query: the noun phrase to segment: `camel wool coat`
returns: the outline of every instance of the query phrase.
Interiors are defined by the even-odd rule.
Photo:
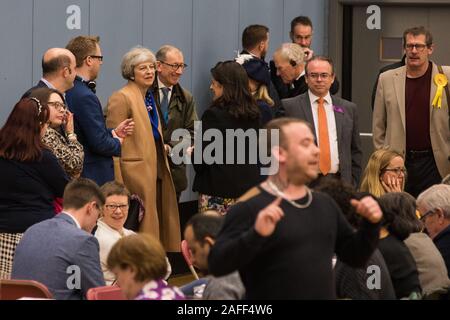
[[[162,177],[162,199],[157,199],[157,147],[163,148],[163,144],[155,144],[149,115],[144,102],[144,98],[138,86],[130,80],[127,85],[112,94],[108,102],[107,111],[107,126],[113,128],[127,118],[132,118],[135,123],[134,133],[124,139],[120,158],[114,158],[114,171],[116,181],[123,183],[129,190],[131,194],[136,194],[144,201],[145,215],[138,231],[151,234],[160,240],[167,252],[179,252],[181,239],[179,216],[176,194],[171,175],[167,158],[165,156]],[[157,200],[162,208],[162,212],[157,211]],[[160,122],[159,121],[158,129],[162,138]],[[166,154],[163,150],[160,154]]]

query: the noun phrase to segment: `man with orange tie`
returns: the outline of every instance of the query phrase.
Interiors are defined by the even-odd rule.
[[[310,123],[313,127],[316,141],[320,149],[319,164],[320,171],[319,176],[335,176],[356,187],[358,186],[361,173],[361,163],[362,153],[358,126],[357,107],[354,103],[332,95],[329,91],[335,77],[332,60],[322,56],[315,56],[306,63],[305,71],[308,88],[307,92],[295,97],[281,100],[286,111],[284,116],[300,118]]]

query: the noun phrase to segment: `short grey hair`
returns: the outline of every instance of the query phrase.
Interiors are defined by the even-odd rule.
[[[182,51],[179,49],[171,45],[162,45],[164,46],[160,47],[156,54],[156,60],[159,61],[165,61],[167,56],[167,53],[170,52],[174,51],[175,52],[180,52],[178,53],[182,54]]]
[[[298,64],[302,64],[304,63],[305,55],[304,51],[301,46],[295,43],[283,43],[276,51],[275,53],[279,53],[281,57],[285,60],[295,62],[298,66]]]
[[[423,208],[428,211],[437,208],[441,208],[444,212],[444,216],[446,219],[450,219],[450,185],[442,184],[434,185],[421,193],[418,197],[416,201],[417,205]]]
[[[143,62],[147,62],[156,63],[156,58],[152,51],[144,47],[140,46],[136,46],[128,51],[122,58],[121,69],[122,75],[124,79],[131,80],[134,76],[134,67],[139,64]]]

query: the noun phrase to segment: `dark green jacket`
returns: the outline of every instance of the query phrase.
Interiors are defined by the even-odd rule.
[[[173,147],[182,141],[180,140],[171,140],[171,136],[174,130],[181,128],[187,129],[189,131],[191,139],[191,144],[193,144],[194,130],[194,121],[198,120],[195,103],[192,94],[188,91],[184,89],[178,84],[173,87],[171,97],[169,104],[169,115],[167,125],[164,123],[160,107],[160,101],[158,83],[157,79],[155,79],[152,89],[153,95],[154,95],[160,117],[164,140],[164,143]],[[171,169],[172,177],[177,194],[186,189],[187,185],[186,169],[184,164],[178,165],[173,164],[169,159]]]

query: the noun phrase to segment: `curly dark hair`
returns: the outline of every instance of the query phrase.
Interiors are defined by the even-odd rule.
[[[314,189],[321,192],[325,193],[332,197],[340,208],[347,220],[354,228],[358,228],[362,220],[361,216],[357,214],[354,208],[350,203],[351,199],[358,198],[358,200],[361,196],[357,194],[354,188],[350,185],[338,179],[329,177],[323,177],[319,182],[319,183]]]
[[[383,213],[382,225],[386,227],[389,232],[402,241],[409,237],[410,233],[420,232],[423,228],[423,226],[416,214],[416,202],[414,197],[405,192],[395,192],[391,193],[386,193],[379,198],[379,203]]]

